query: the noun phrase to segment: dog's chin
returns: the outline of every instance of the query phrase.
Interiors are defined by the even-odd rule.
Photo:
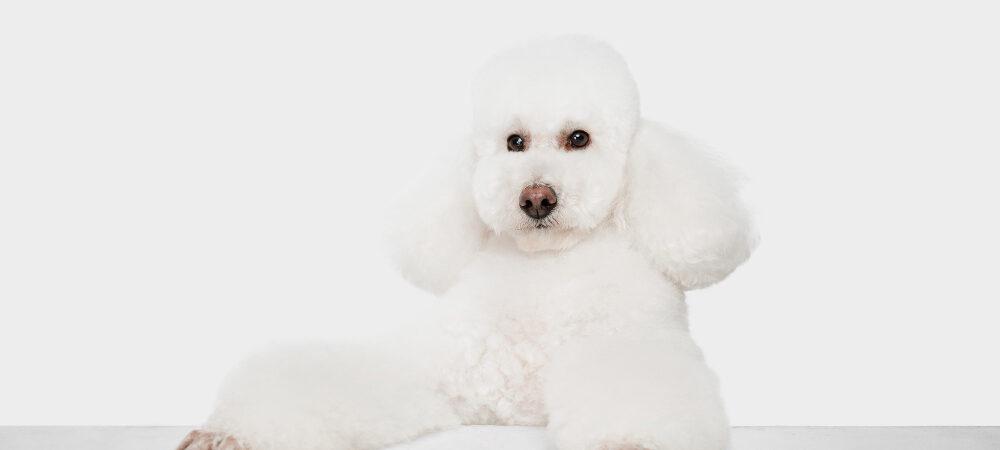
[[[564,250],[572,247],[581,241],[585,236],[587,232],[583,230],[546,225],[540,223],[531,228],[525,228],[517,231],[512,234],[514,241],[519,249],[526,252],[552,251]]]

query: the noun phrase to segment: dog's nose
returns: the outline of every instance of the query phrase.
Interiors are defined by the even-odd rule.
[[[519,203],[523,212],[530,217],[537,219],[541,219],[549,215],[553,209],[557,206],[557,199],[556,194],[551,187],[543,185],[531,185],[522,190]]]

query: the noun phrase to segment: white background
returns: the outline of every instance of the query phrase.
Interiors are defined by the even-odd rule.
[[[764,240],[752,260],[721,285],[689,295],[694,332],[721,378],[734,425],[1000,425],[1000,379],[997,275],[1000,126],[1000,16],[985,2],[732,2],[564,4],[504,1],[482,6],[420,2],[339,6],[332,2],[87,2],[5,1],[0,8],[0,424],[190,424],[203,420],[225,370],[249,349],[274,340],[322,336],[364,336],[389,329],[427,298],[399,280],[379,251],[379,225],[384,209],[425,158],[467,128],[469,78],[488,54],[524,38],[570,32],[594,34],[611,42],[626,56],[641,87],[644,114],[701,137],[744,169]]]

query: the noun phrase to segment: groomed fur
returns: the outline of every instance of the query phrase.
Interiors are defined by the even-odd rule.
[[[656,123],[643,122],[633,142],[628,165],[628,186],[624,200],[623,222],[639,248],[650,257],[654,265],[684,289],[694,289],[707,286],[723,279],[748,258],[756,243],[748,212],[738,194],[738,178],[726,164],[690,140]]]
[[[474,123],[471,136],[416,187],[407,190],[390,233],[394,259],[408,281],[441,296],[439,312],[419,329],[392,343],[369,347],[312,345],[260,354],[236,369],[221,392],[217,409],[205,427],[217,436],[233,435],[254,450],[336,450],[380,448],[428,432],[464,424],[547,425],[561,450],[633,449],[720,450],[728,445],[728,427],[715,380],[688,332],[683,290],[707,286],[724,278],[750,255],[754,241],[748,213],[739,199],[736,181],[726,166],[686,138],[639,117],[637,88],[622,58],[607,45],[586,38],[566,37],[516,47],[488,63],[474,83]],[[558,205],[549,217],[537,221],[520,212],[517,196],[526,185],[547,184],[558,194]],[[565,146],[565,135],[580,128],[592,136],[589,147],[572,151]],[[506,151],[507,135],[522,134],[529,144],[523,153]]]

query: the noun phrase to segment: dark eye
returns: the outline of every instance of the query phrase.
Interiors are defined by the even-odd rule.
[[[513,151],[518,152],[525,150],[526,143],[525,139],[521,135],[513,134],[507,137],[507,147],[509,151]]]
[[[578,149],[583,148],[589,145],[590,140],[589,135],[586,131],[580,130],[576,130],[569,134],[567,138],[567,143],[570,148]]]

